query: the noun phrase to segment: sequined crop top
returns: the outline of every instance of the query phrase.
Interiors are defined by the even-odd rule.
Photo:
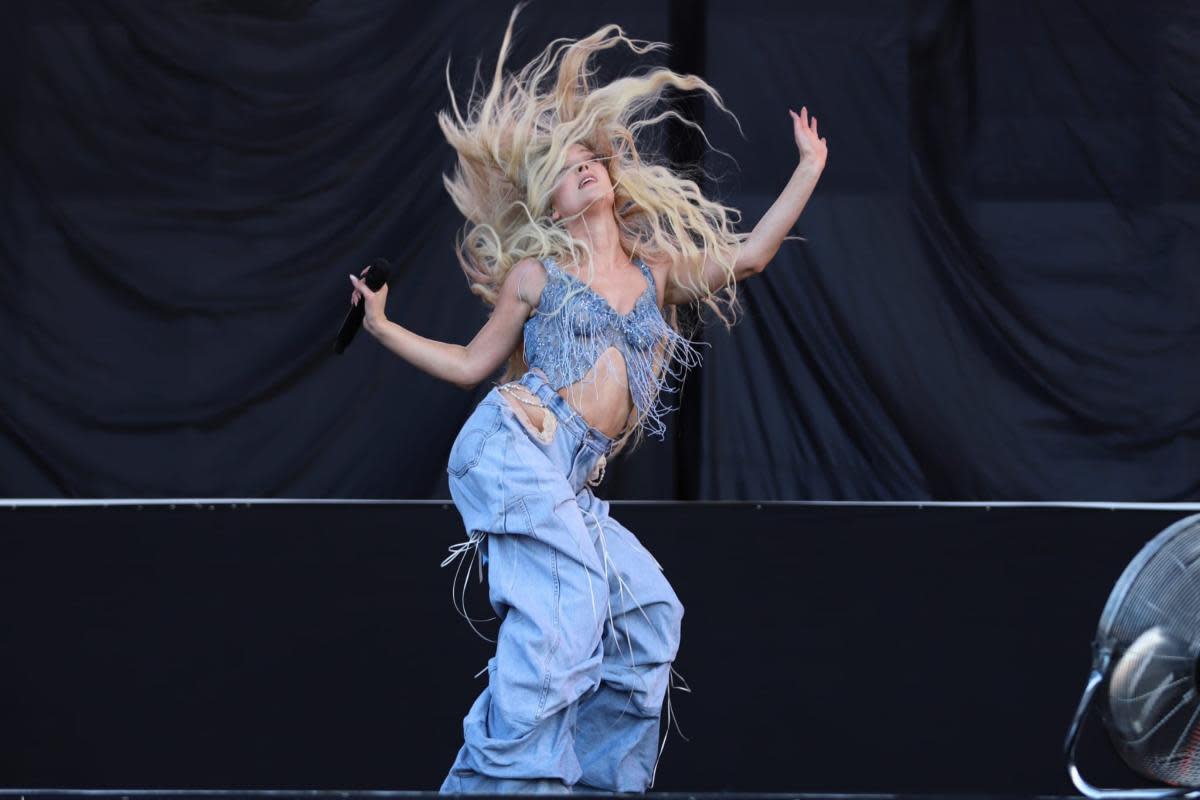
[[[640,258],[634,259],[650,284],[627,315],[618,314],[608,301],[577,276],[564,270],[550,257],[541,260],[547,274],[547,282],[538,305],[524,326],[524,354],[528,367],[539,367],[555,390],[575,383],[585,376],[605,350],[614,345],[624,357],[632,400],[637,409],[638,423],[647,434],[662,440],[665,434],[664,416],[675,408],[662,403],[662,393],[676,391],[667,381],[668,376],[681,378],[686,370],[700,364],[700,351],[667,323],[657,305],[655,281],[649,268]],[[659,373],[654,372],[655,356],[661,361]]]

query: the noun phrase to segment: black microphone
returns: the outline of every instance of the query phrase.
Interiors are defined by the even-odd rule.
[[[365,298],[360,298],[359,302],[352,306],[340,329],[334,344],[334,350],[335,354],[341,354],[353,339],[363,322],[365,311]],[[366,274],[362,278],[372,292],[378,291],[389,279],[390,262],[383,258],[377,258],[369,264]]]

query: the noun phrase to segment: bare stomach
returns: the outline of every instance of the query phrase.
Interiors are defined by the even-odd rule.
[[[556,392],[591,426],[614,440],[623,433],[633,407],[628,381],[624,356],[616,347],[609,347],[599,357],[591,369],[577,382],[560,388]],[[545,418],[553,413],[542,407],[540,399],[525,387],[518,384],[508,384],[511,388],[501,393],[535,435],[549,435],[551,423]]]

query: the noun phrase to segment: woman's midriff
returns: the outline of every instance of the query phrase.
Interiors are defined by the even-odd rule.
[[[577,382],[558,389],[557,393],[591,426],[612,439],[618,438],[623,432],[633,408],[627,377],[625,359],[617,347],[609,347],[597,360],[591,369]],[[554,424],[545,418],[554,416],[550,411],[542,407],[540,399],[523,385],[513,383],[502,394],[532,434],[546,437],[553,433],[547,427]],[[608,379],[609,375],[621,376],[617,379]]]

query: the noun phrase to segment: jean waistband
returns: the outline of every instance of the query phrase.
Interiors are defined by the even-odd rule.
[[[589,448],[602,455],[607,455],[613,447],[615,440],[593,427],[571,406],[569,402],[555,391],[540,371],[535,367],[526,372],[517,382],[524,386],[537,396],[542,402],[557,418],[560,424],[568,427]]]

